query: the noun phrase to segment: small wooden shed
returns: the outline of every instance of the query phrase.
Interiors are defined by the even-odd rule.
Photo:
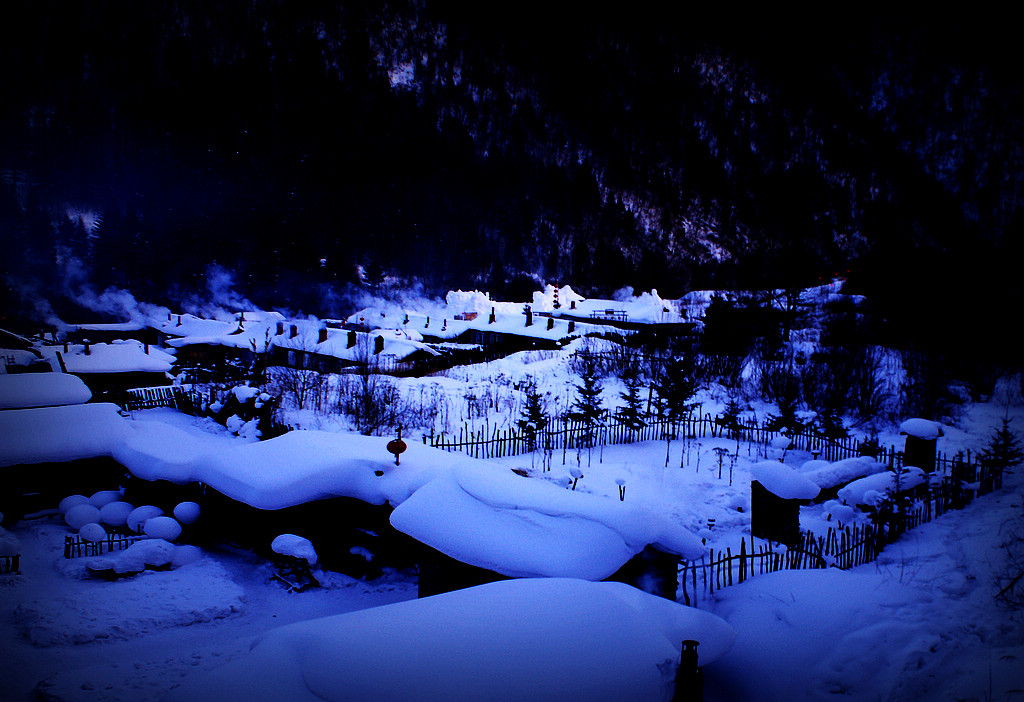
[[[798,542],[800,538],[799,507],[807,504],[818,495],[820,488],[801,474],[779,462],[773,461],[764,461],[754,465],[751,470],[753,478],[751,485],[751,532],[753,536],[789,544]]]
[[[908,466],[916,466],[928,473],[934,470],[936,461],[937,441],[944,433],[940,424],[934,421],[920,418],[911,418],[903,422],[899,428],[900,434],[905,436],[905,443],[903,465]]]

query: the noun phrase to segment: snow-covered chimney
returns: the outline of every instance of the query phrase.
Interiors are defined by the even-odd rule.
[[[355,347],[357,340],[357,336],[355,331],[349,331],[347,339],[347,348],[351,348]]]
[[[374,354],[380,354],[384,349],[384,338],[381,336],[376,336],[374,339]]]
[[[90,342],[88,339],[83,339],[83,349],[84,355],[91,355]]]
[[[281,320],[276,323],[276,328],[275,335],[279,335],[283,334],[284,328],[284,324]]]
[[[292,324],[290,327],[290,338],[294,338],[298,335],[297,325]]]
[[[328,334],[326,327],[320,327],[318,330],[318,343],[326,343]]]

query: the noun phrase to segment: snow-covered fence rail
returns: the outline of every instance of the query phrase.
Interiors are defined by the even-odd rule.
[[[125,391],[125,397],[118,403],[127,411],[165,407],[173,408],[188,414],[198,414],[204,406],[204,398],[202,394],[194,390],[176,386],[160,386],[156,387],[130,389]]]
[[[137,535],[125,535],[109,534],[106,538],[98,541],[88,541],[77,535],[71,535],[65,536],[64,549],[64,557],[67,559],[85,556],[96,556],[106,552],[125,549],[144,537]]]

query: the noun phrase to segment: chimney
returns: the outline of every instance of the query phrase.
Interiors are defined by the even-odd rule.
[[[88,339],[83,339],[83,349],[84,355],[91,355],[90,342]]]
[[[550,317],[549,316],[547,324],[547,328],[548,330],[552,330],[554,326],[554,319]]]
[[[290,338],[295,338],[297,335],[297,326],[293,324],[293,325],[290,326]]]
[[[496,318],[495,313],[495,309],[496,308],[492,307],[489,318],[489,324],[491,324],[495,323]]]
[[[525,308],[526,320],[526,327],[532,326],[533,321],[532,317],[533,315],[531,307],[528,304]]]
[[[347,344],[347,348],[352,348],[356,346],[357,340],[357,336],[355,331],[349,331],[348,336]]]
[[[573,321],[569,321],[568,324],[568,331],[571,335],[575,330],[575,322]]]
[[[177,317],[177,322],[176,326],[181,326],[182,324],[181,317],[180,313]]]
[[[374,354],[380,354],[384,349],[384,340],[382,336],[376,336],[374,339]]]
[[[284,325],[283,321],[277,321],[276,326],[275,335],[279,335],[283,334],[284,329]]]
[[[326,327],[321,327],[318,331],[318,343],[323,343],[327,341],[328,332]]]
[[[696,649],[700,642],[693,640],[683,640],[679,666],[676,673],[674,694],[672,698],[672,702],[698,702],[703,699],[703,675],[698,663],[698,655]]]
[[[570,303],[570,309],[575,310],[576,308],[576,302],[575,300],[571,300]]]

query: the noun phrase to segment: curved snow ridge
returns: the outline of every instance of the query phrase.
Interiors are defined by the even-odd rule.
[[[338,702],[373,699],[382,701],[519,700],[581,699],[586,700],[666,699],[670,696],[681,640],[699,640],[700,663],[704,666],[728,651],[735,639],[735,631],[717,616],[650,595],[618,583],[594,583],[571,579],[553,578],[502,581],[450,593],[293,624],[269,632],[255,643],[249,654],[222,667],[188,679],[165,698],[167,702],[234,699],[304,702]]]
[[[513,577],[572,577],[599,581],[608,577],[649,544],[685,558],[700,558],[705,548],[696,536],[647,509],[603,497],[565,490],[550,483],[519,476],[505,469],[480,462],[476,466],[455,468],[448,474],[435,478],[398,506],[390,517],[393,527],[457,560]]]
[[[84,404],[92,398],[92,392],[78,376],[64,373],[19,373],[0,375],[0,409],[13,409]]]

